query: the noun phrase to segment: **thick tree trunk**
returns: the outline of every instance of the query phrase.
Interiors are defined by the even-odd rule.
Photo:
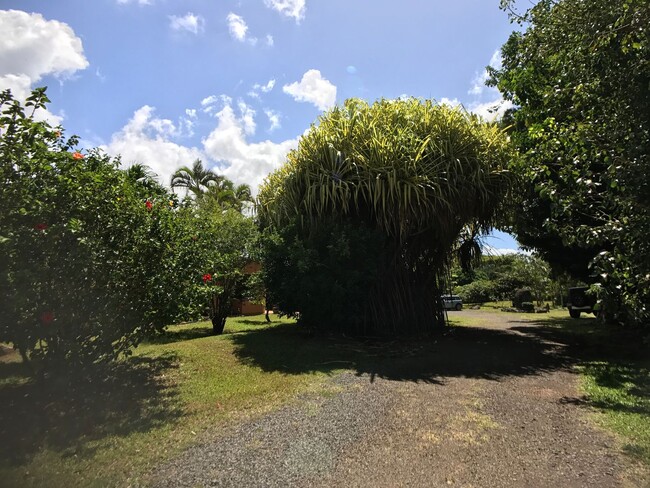
[[[223,332],[225,327],[226,317],[222,317],[218,315],[217,315],[212,318],[213,332],[214,335],[221,335]]]

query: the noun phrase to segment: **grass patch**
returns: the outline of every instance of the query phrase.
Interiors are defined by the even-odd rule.
[[[535,316],[535,321],[544,327],[541,333],[570,345],[572,354],[579,358],[578,369],[582,376],[581,387],[584,394],[584,402],[597,409],[596,422],[618,435],[624,451],[650,468],[650,335],[644,330],[607,325],[589,316],[578,319],[572,319],[566,316],[566,310],[562,315],[551,310],[551,314]]]
[[[608,361],[591,361],[581,366],[581,371],[584,376],[583,389],[589,400],[590,404],[597,408],[601,414],[598,419],[599,423],[617,433],[623,441],[623,449],[629,454],[637,458],[650,467],[650,360],[642,361],[624,361],[610,360]]]
[[[68,377],[38,383],[14,354],[4,352],[0,359],[0,475],[3,485],[27,487],[109,486],[136,485],[147,480],[143,477],[158,464],[194,442],[204,433],[231,420],[254,416],[276,407],[305,391],[319,388],[326,376],[321,370],[303,371],[298,374],[287,374],[278,370],[268,370],[238,357],[236,339],[265,330],[289,328],[293,334],[301,334],[289,321],[276,319],[269,325],[260,317],[229,319],[223,336],[210,336],[211,324],[206,322],[169,327],[168,331],[136,349],[134,356],[106,370],[95,371],[92,378]],[[277,342],[284,343],[284,353],[291,355],[294,337],[279,333]],[[310,354],[314,355],[318,348],[313,344]]]

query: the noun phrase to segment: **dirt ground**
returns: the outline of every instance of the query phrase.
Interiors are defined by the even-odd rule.
[[[542,335],[538,323],[518,321],[507,314],[468,310],[459,312],[482,327],[461,327],[431,346],[429,361],[410,364],[407,360],[392,367],[370,365],[334,377],[330,394],[305,396],[289,406],[205,441],[156,471],[154,486],[239,486],[442,487],[649,487],[647,474],[622,454],[616,440],[593,423],[591,410],[581,402],[571,348]]]

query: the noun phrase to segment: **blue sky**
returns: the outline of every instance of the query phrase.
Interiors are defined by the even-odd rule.
[[[485,65],[499,63],[498,50],[513,29],[497,0],[414,1],[360,0],[247,0],[238,1],[178,0],[0,0],[0,89],[11,88],[16,95],[23,96],[33,87],[47,85],[52,104],[46,118],[63,124],[69,134],[78,134],[86,147],[99,146],[112,155],[120,154],[125,166],[137,161],[151,166],[165,184],[178,165],[189,164],[197,157],[238,183],[248,183],[255,188],[268,173],[279,166],[290,149],[324,110],[353,96],[370,100],[408,96],[431,98],[450,104],[462,103],[466,108],[493,118],[488,109],[501,102],[497,91],[483,86]],[[499,234],[487,243],[498,249],[517,248],[511,237]]]

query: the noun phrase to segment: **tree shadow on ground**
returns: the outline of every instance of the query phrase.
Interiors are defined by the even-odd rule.
[[[203,323],[198,323],[194,326],[190,328],[184,328],[171,327],[156,335],[146,339],[145,343],[150,344],[155,344],[160,345],[197,339],[204,338],[213,335],[213,330],[211,325],[207,326],[204,321]]]
[[[268,323],[265,319],[242,319],[238,320],[238,323],[245,325],[250,325],[265,326],[269,325],[269,321]]]
[[[166,379],[170,371],[178,367],[178,360],[176,356],[169,354],[158,358],[138,357],[130,358],[115,365],[94,370],[92,375],[71,374],[61,375],[43,380],[34,380],[23,363],[0,363],[0,379],[10,379],[15,381],[0,388],[0,458],[8,462],[18,464],[25,461],[45,446],[63,451],[64,455],[87,456],[93,454],[92,441],[111,436],[124,436],[137,431],[145,431],[177,420],[182,412],[178,405],[176,388]]]
[[[609,389],[610,393],[594,398],[583,397],[562,399],[568,403],[593,407],[606,411],[636,413],[650,417],[650,346],[648,331],[643,329],[607,325],[594,319],[572,319],[567,317],[548,320],[531,321],[526,325],[516,325],[511,329],[532,337],[536,337],[543,340],[567,345],[566,351],[595,383],[598,387]]]
[[[241,361],[261,368],[266,371],[277,371],[287,374],[301,374],[311,372],[329,373],[341,369],[351,369],[359,375],[368,375],[371,382],[377,377],[393,380],[438,383],[443,383],[445,377],[462,377],[483,378],[497,380],[503,376],[535,374],[567,367],[572,361],[557,344],[551,344],[538,338],[498,330],[468,327],[452,327],[436,337],[424,340],[406,340],[390,342],[362,341],[333,336],[328,337],[309,334],[298,325],[288,324],[232,336],[230,339],[235,346],[235,353]]]

